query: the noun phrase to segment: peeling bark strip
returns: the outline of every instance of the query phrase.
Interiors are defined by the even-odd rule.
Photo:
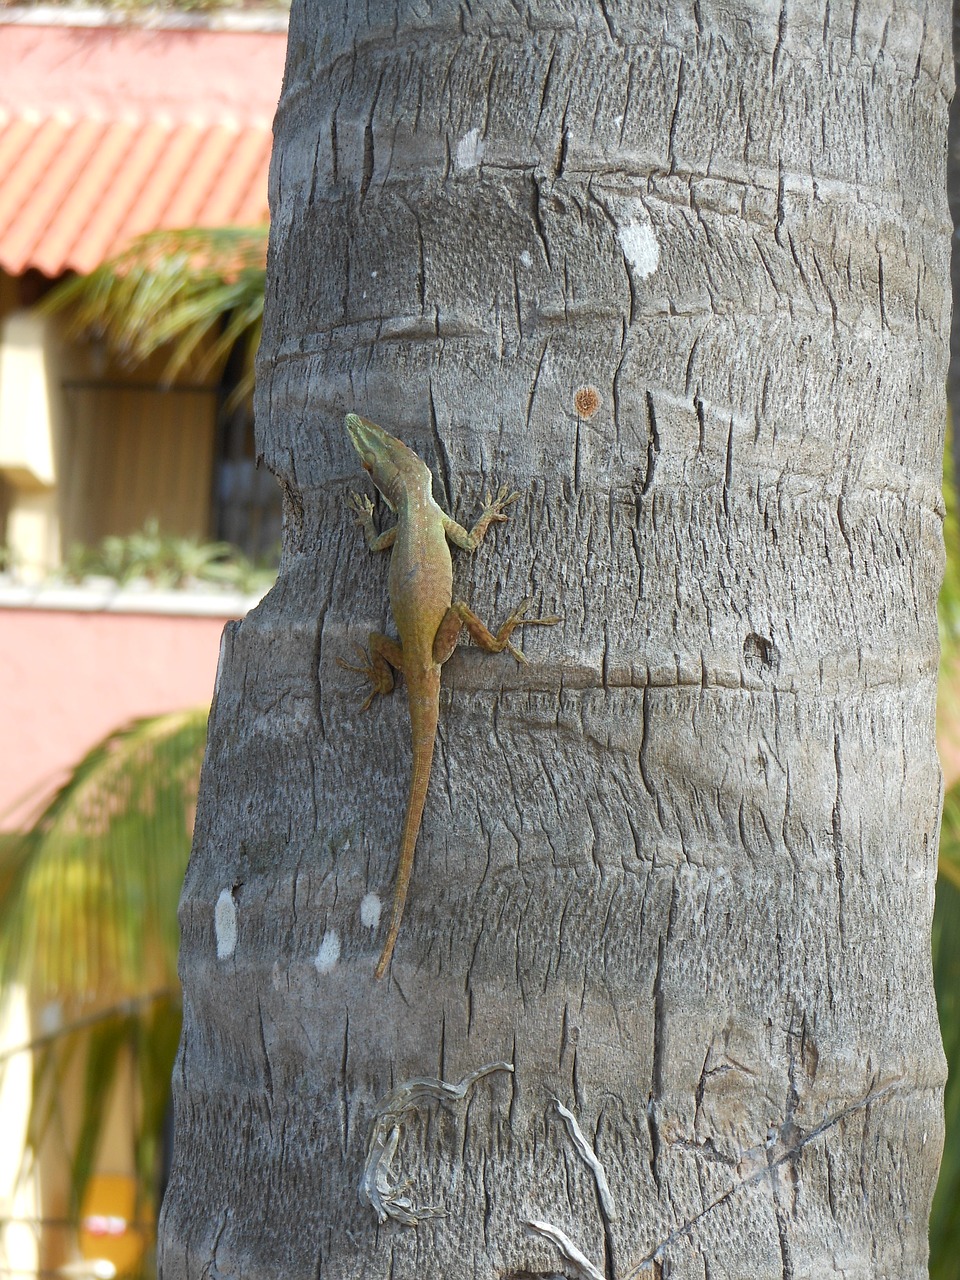
[[[558,1113],[564,1120],[572,1142],[578,1154],[593,1174],[602,1210],[608,1220],[615,1221],[618,1215],[610,1193],[605,1171],[593,1148],[583,1134],[572,1112],[555,1099],[554,1105]]]
[[[605,1280],[604,1276],[569,1238],[563,1231],[549,1223],[536,1220],[528,1220],[525,1225],[535,1233],[551,1241],[557,1248],[576,1276],[581,1277],[585,1280]]]
[[[359,1189],[360,1202],[373,1208],[381,1224],[391,1218],[405,1225],[416,1226],[420,1218],[443,1215],[441,1207],[416,1207],[408,1196],[401,1193],[410,1185],[409,1181],[400,1186],[392,1180],[391,1166],[397,1149],[403,1116],[428,1101],[462,1101],[478,1080],[491,1073],[500,1071],[513,1072],[512,1063],[496,1062],[482,1067],[466,1076],[458,1085],[451,1085],[439,1079],[419,1079],[406,1082],[393,1090],[377,1105],[371,1125],[364,1170]]]
[[[948,9],[919,0],[812,0],[779,8],[756,0],[295,1],[273,164],[270,271],[258,384],[259,447],[288,496],[282,574],[268,600],[226,636],[181,917],[185,1018],[175,1082],[177,1149],[160,1231],[161,1280],[528,1280],[537,1277],[925,1280],[927,1213],[940,1155],[942,1066],[928,960],[940,782],[933,741],[942,509],[939,493],[949,236],[943,190],[946,105],[953,88]],[[437,478],[436,498],[462,520],[489,486],[508,480],[526,495],[496,549],[454,580],[481,617],[503,617],[519,598],[565,615],[526,644],[529,667],[462,647],[446,666],[437,746],[404,921],[388,975],[375,984],[409,775],[405,700],[387,699],[374,722],[355,715],[355,687],[336,664],[373,630],[388,630],[385,565],[359,551],[343,506],[357,473],[341,424],[346,411],[374,418],[411,445]],[[513,1064],[445,1107],[479,1062]]]

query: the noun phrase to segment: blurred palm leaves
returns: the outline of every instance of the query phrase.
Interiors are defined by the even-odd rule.
[[[945,1094],[947,1137],[932,1214],[930,1232],[931,1253],[930,1266],[931,1280],[955,1280],[960,1273],[960,888],[957,881],[960,864],[960,784],[955,784],[945,797],[940,854],[941,873],[938,881],[933,930],[933,946],[936,989],[942,1036],[950,1072]]]
[[[136,366],[169,344],[170,352],[164,376],[171,381],[193,359],[200,377],[220,367],[238,344],[242,347],[245,372],[233,396],[240,400],[252,394],[254,357],[260,338],[264,302],[267,226],[250,227],[194,228],[153,232],[135,239],[127,250],[90,273],[57,286],[42,302],[42,310],[68,312],[71,333],[102,339],[122,362]]]
[[[955,1280],[960,1274],[960,780],[945,792],[939,852],[939,871],[932,937],[936,991],[941,1029],[950,1072],[945,1095],[947,1138],[932,1214],[930,1232],[930,1280]],[[960,654],[960,530],[955,489],[949,467],[950,449],[946,449],[944,479],[946,565],[939,605],[941,649],[940,715],[949,741],[960,712],[954,687]]]
[[[37,1033],[30,1043],[34,1065],[28,1147],[35,1157],[50,1139],[57,1142],[70,1160],[72,1212],[77,1215],[95,1162],[111,1090],[121,1071],[134,1081],[133,1151],[143,1208],[154,1209],[159,1144],[180,1023],[180,997],[177,976],[177,901],[189,851],[206,725],[206,710],[192,710],[139,721],[111,735],[86,755],[28,833],[4,849],[9,881],[0,903],[0,962],[4,992],[26,990]],[[66,1121],[62,1107],[63,1082],[82,1078],[82,1106]]]
[[[76,543],[68,552],[63,572],[68,579],[81,582],[90,577],[108,577],[121,584],[144,580],[157,587],[175,590],[187,588],[202,582],[251,594],[264,592],[276,581],[276,564],[258,564],[226,541],[209,542],[162,532],[156,520],[149,520],[141,529],[128,534],[106,536],[95,548]]]

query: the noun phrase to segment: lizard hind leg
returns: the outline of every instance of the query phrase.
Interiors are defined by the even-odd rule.
[[[361,706],[361,712],[369,708],[376,696],[389,694],[394,688],[394,680],[393,669],[402,670],[402,648],[397,642],[381,633],[373,632],[369,636],[369,653],[360,645],[355,646],[361,658],[360,665],[347,663],[343,658],[337,658],[337,665],[343,669],[364,676],[373,686],[368,696]]]
[[[559,616],[550,616],[539,618],[526,618],[524,615],[532,602],[529,598],[524,600],[514,609],[495,634],[491,632],[477,615],[464,602],[456,602],[452,604],[450,612],[455,614],[477,644],[487,652],[498,653],[508,650],[522,665],[528,663],[528,659],[512,642],[510,638],[513,632],[517,627],[529,625],[554,625],[562,620]]]

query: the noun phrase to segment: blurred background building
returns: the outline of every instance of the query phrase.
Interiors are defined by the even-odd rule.
[[[242,343],[218,345],[234,313],[227,304],[188,360],[170,362],[175,343],[133,352],[117,332],[44,307],[66,280],[89,278],[146,234],[172,232],[153,252],[155,271],[122,264],[113,279],[143,280],[136,306],[163,308],[164,260],[189,228],[177,272],[209,269],[201,234],[252,229],[235,270],[221,251],[216,280],[225,285],[264,253],[272,119],[282,83],[287,17],[281,9],[243,7],[197,11],[0,6],[0,725],[0,907],[6,906],[0,1064],[0,1276],[142,1274],[150,1271],[153,1225],[162,1178],[165,1095],[177,1025],[175,902],[188,848],[204,724],[224,622],[243,615],[261,595],[280,544],[280,494],[274,478],[257,466]]]

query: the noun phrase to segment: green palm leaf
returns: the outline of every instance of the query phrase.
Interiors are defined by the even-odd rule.
[[[941,1030],[950,1072],[944,1099],[947,1138],[930,1223],[930,1272],[932,1280],[955,1280],[960,1242],[960,1036],[960,783],[953,784],[944,797],[938,864],[938,879],[932,937],[935,981]],[[960,647],[960,533],[948,433],[943,482],[945,507],[944,536],[946,551],[945,575],[939,602],[941,656],[940,716],[945,719],[948,733],[957,719],[957,699],[953,687]]]
[[[930,1225],[931,1258],[930,1271],[932,1280],[954,1280],[957,1274],[957,1257],[960,1250],[960,1064],[960,783],[946,794],[940,852],[940,867],[933,927],[933,948],[936,991],[944,1047],[950,1070],[944,1101],[947,1137]]]
[[[199,377],[216,371],[236,344],[242,343],[246,371],[234,398],[248,396],[253,387],[253,362],[260,335],[264,298],[267,227],[190,228],[155,232],[136,238],[128,250],[86,275],[57,286],[40,304],[45,312],[67,311],[72,334],[102,338],[121,361],[135,366],[166,346],[171,348],[164,376],[170,381],[194,358]]]
[[[938,604],[939,627],[942,651],[941,662],[942,667],[949,667],[956,661],[960,647],[960,522],[958,518],[956,489],[953,480],[950,444],[952,429],[948,428],[943,473],[944,520],[943,533],[946,551],[945,571]]]
[[[0,912],[0,954],[5,982],[20,982],[38,1000],[58,1000],[72,1006],[93,1001],[110,1004],[151,989],[175,987],[177,942],[176,906],[189,844],[205,732],[206,712],[193,710],[140,721],[114,734],[88,753],[24,839],[20,870]]]
[[[177,903],[189,850],[207,718],[206,710],[192,710],[141,720],[113,734],[87,754],[18,845],[5,850],[5,864],[11,867],[0,902],[0,973],[5,991],[27,990],[31,1009],[52,1011],[59,1025],[20,1048],[33,1054],[33,1087],[28,1130],[28,1151],[35,1159],[49,1141],[60,1147],[70,1164],[73,1213],[77,1215],[96,1163],[109,1097],[118,1077],[132,1067],[135,1089],[132,1146],[142,1208],[153,1212],[159,1143],[180,1022],[180,999],[177,978]],[[81,1064],[83,1085],[80,1111],[68,1117],[62,1104],[64,1080]]]

